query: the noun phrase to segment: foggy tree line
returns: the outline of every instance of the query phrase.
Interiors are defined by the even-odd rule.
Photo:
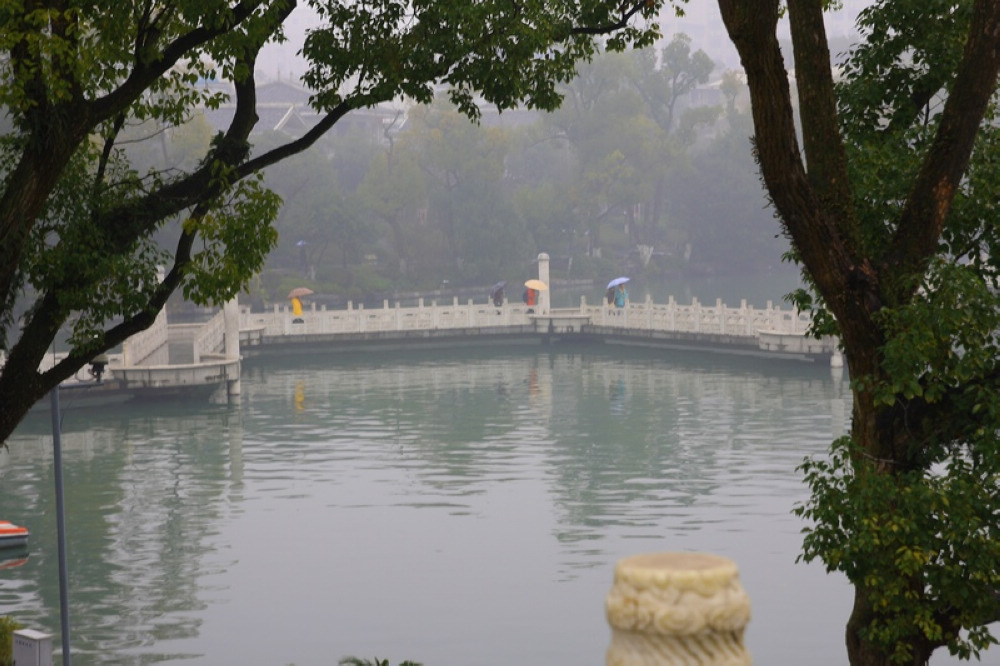
[[[653,273],[755,271],[775,266],[787,246],[769,212],[748,146],[752,129],[744,86],[736,72],[720,71],[704,51],[694,49],[689,38],[679,34],[665,46],[624,53],[604,53],[578,66],[578,76],[560,91],[565,97],[561,108],[551,113],[512,111],[497,115],[485,110],[476,125],[441,98],[430,106],[415,106],[388,123],[378,142],[368,132],[333,135],[309,152],[266,171],[266,184],[285,200],[277,224],[280,239],[255,287],[275,300],[290,281],[308,280],[321,290],[354,296],[388,290],[487,284],[504,277],[526,275],[539,251],[551,254],[554,275],[572,278],[600,277],[612,272]],[[258,134],[257,142],[266,147],[273,139]]]

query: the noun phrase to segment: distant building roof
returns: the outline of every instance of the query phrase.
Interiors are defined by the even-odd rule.
[[[291,81],[276,80],[257,84],[257,110],[258,120],[254,132],[278,131],[293,136],[301,136],[319,123],[323,116],[309,105],[310,90]],[[367,131],[372,133],[372,140],[377,142],[383,140],[383,130],[404,111],[389,105],[380,105],[374,108],[353,110],[341,119],[330,132],[345,133],[352,131]],[[230,100],[216,109],[204,109],[205,117],[212,126],[219,131],[226,131],[235,113],[235,100],[231,84],[216,84],[212,85],[230,93]],[[392,131],[398,131],[403,122],[396,122]]]

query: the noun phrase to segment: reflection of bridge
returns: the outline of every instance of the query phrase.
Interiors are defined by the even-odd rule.
[[[809,316],[770,305],[760,310],[742,302],[739,307],[728,307],[718,300],[714,306],[705,306],[696,301],[682,306],[671,297],[667,303],[631,302],[621,309],[603,305],[590,305],[582,298],[579,307],[551,309],[544,302],[533,311],[521,304],[459,303],[457,298],[446,304],[419,302],[411,308],[385,302],[382,308],[368,309],[349,304],[345,310],[310,309],[297,318],[288,307],[278,306],[265,313],[240,313],[241,353],[246,356],[292,351],[380,349],[426,346],[480,345],[485,341],[528,344],[543,342],[596,342],[621,345],[704,349],[731,353],[776,355],[812,360],[820,358],[839,363],[834,340],[806,337]]]

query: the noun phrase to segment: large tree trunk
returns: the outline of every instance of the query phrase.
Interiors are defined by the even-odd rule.
[[[944,221],[971,153],[973,143],[1000,69],[1000,1],[976,0],[972,31],[959,72],[941,116],[940,129],[899,219],[894,221],[896,231],[888,251],[873,257],[861,239],[836,111],[830,57],[823,21],[823,0],[787,0],[803,142],[800,148],[787,72],[793,66],[783,58],[776,36],[780,0],[718,0],[725,26],[740,55],[750,90],[755,132],[756,155],[766,187],[801,261],[837,324],[852,379],[885,380],[885,370],[880,365],[885,336],[876,316],[886,303],[908,303],[917,282],[909,277],[922,275],[936,250]],[[851,436],[858,452],[853,469],[864,484],[866,475],[895,474],[906,468],[920,432],[900,422],[894,408],[877,406],[873,394],[855,384]],[[855,584],[855,604],[847,628],[848,653],[852,666],[888,666],[892,663],[886,650],[860,638],[870,624],[874,609],[862,584]],[[913,664],[925,664],[936,646],[921,638],[913,640]],[[914,575],[914,588],[921,591],[919,573]],[[887,578],[899,572],[881,571]]]
[[[37,379],[28,382],[20,381],[10,373],[5,372],[0,377],[0,404],[4,405],[0,411],[0,442],[6,442],[17,426],[24,418],[33,406],[45,393],[39,391]]]
[[[873,616],[873,608],[863,589],[856,587],[854,605],[846,628],[846,641],[849,663],[853,666],[900,666],[871,644],[861,639],[861,630],[870,624]],[[909,666],[926,666],[929,662],[932,653],[936,646],[923,642],[914,647],[913,656]]]

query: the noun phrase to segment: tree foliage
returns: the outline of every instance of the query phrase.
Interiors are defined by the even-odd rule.
[[[259,154],[251,153],[249,138],[257,119],[255,61],[265,43],[282,39],[283,24],[297,3],[293,0],[172,0],[166,3],[122,1],[112,5],[70,0],[59,2],[4,3],[0,10],[0,100],[12,129],[0,141],[0,314],[7,356],[0,374],[0,439],[5,440],[30,407],[51,388],[72,375],[90,359],[150,325],[170,295],[179,289],[198,302],[221,302],[233,296],[248,282],[276,241],[273,224],[279,201],[259,184],[260,170],[308,148],[350,111],[405,96],[428,103],[437,85],[446,85],[460,110],[475,118],[477,95],[502,109],[520,105],[550,109],[558,103],[557,85],[571,77],[576,60],[590,58],[600,36],[611,49],[651,43],[661,0],[607,3],[596,0],[515,3],[499,0],[472,3],[396,0],[309,0],[322,22],[310,30],[302,51],[310,65],[305,78],[322,119],[306,135]],[[126,159],[124,147],[134,128],[154,128],[151,138],[184,125],[198,108],[217,109],[224,100],[212,80],[232,82],[234,111],[228,128],[213,138],[202,155],[167,170],[140,170]],[[75,330],[67,355],[50,369],[39,372],[39,365],[61,327],[70,322]],[[160,250],[150,239],[178,219],[171,251]]]
[[[665,245],[664,227],[668,225],[667,180],[682,172],[687,165],[687,151],[694,142],[697,128],[713,124],[721,107],[684,108],[682,102],[698,85],[706,83],[715,66],[707,54],[700,50],[692,52],[690,38],[679,32],[665,45],[623,54],[610,53],[578,68],[578,76],[565,87],[565,103],[545,118],[552,137],[566,143],[574,155],[578,170],[566,196],[573,202],[592,249],[600,247],[600,229],[610,219],[621,218],[633,244]]]
[[[997,343],[1000,303],[997,296],[995,203],[1000,185],[995,173],[996,137],[994,107],[1000,56],[1000,4],[992,0],[876,0],[859,17],[863,40],[842,65],[843,81],[835,87],[823,23],[823,0],[788,1],[801,132],[793,121],[791,92],[775,33],[780,12],[779,1],[718,0],[726,26],[741,55],[752,95],[756,154],[767,189],[813,292],[799,302],[816,308],[816,322],[839,334],[852,378],[853,410],[850,436],[834,443],[830,460],[809,460],[803,466],[813,497],[796,511],[810,520],[802,554],[846,575],[855,588],[855,603],[846,630],[851,664],[924,664],[940,646],[967,659],[996,642],[987,625],[1000,617],[1000,546],[1000,478]]]

